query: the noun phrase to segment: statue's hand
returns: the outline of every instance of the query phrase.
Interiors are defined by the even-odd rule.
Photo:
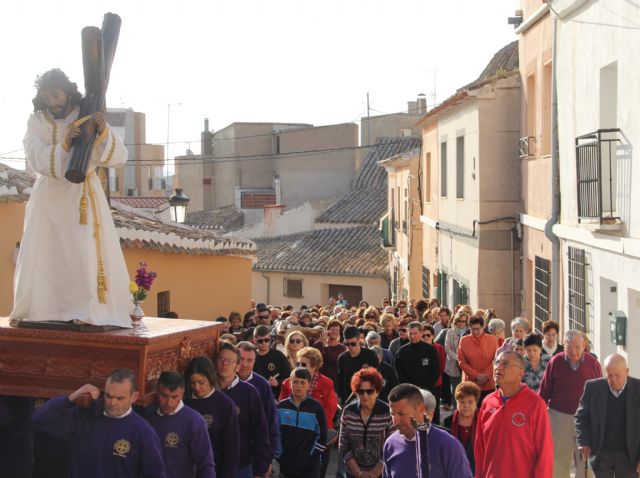
[[[75,138],[79,136],[81,131],[79,126],[73,123],[72,122],[67,129],[63,142],[63,147],[68,151],[73,146],[73,142]]]
[[[107,125],[106,120],[105,113],[101,111],[97,112],[95,112],[92,116],[94,122],[96,126],[96,130],[98,135],[102,134],[105,129],[106,129]]]

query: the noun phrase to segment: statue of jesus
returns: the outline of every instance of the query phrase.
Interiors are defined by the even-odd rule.
[[[24,147],[29,167],[36,175],[36,180],[26,208],[25,223],[14,279],[14,307],[10,318],[25,321],[80,321],[87,324],[132,327],[129,315],[130,299],[128,288],[129,280],[123,255],[107,201],[99,180],[94,171],[96,167],[121,167],[127,159],[127,151],[123,142],[107,123],[103,111],[78,119],[81,96],[76,85],[60,69],[52,69],[39,76],[35,84],[37,94],[33,100],[34,110],[28,121]],[[89,171],[84,182],[76,184],[65,179],[65,171],[72,152],[74,141],[80,134],[80,125],[85,121],[96,138],[91,155]]]

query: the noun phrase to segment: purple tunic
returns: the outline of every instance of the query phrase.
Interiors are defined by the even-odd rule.
[[[472,473],[464,449],[458,440],[446,432],[432,425],[428,433],[428,446],[429,478],[472,478]],[[383,478],[402,478],[418,476],[416,470],[416,442],[407,440],[397,431],[390,435],[385,443],[383,453],[384,469]]]
[[[262,476],[267,472],[272,459],[272,452],[269,440],[269,433],[260,397],[256,389],[248,383],[238,379],[236,383],[224,391],[235,403],[238,415],[240,432],[240,450],[239,469],[252,465],[254,476]]]
[[[73,476],[99,478],[143,477],[166,478],[160,442],[154,430],[143,418],[133,411],[128,416],[121,418],[112,418],[104,415],[103,400],[96,401],[93,407],[88,409],[76,408],[66,395],[50,400],[34,412],[32,419],[33,426],[71,441]]]
[[[234,478],[238,467],[239,453],[239,434],[238,419],[234,403],[230,398],[216,389],[211,396],[201,399],[185,399],[185,404],[200,413],[205,419],[213,451],[216,469],[216,477],[221,478]]]
[[[188,406],[185,406],[173,415],[159,415],[156,407],[152,407],[146,418],[155,430],[159,437],[163,448],[164,461],[168,478],[216,478],[212,448],[205,420],[199,413]]]
[[[275,456],[278,440],[278,430],[279,426],[278,419],[278,414],[271,387],[265,378],[255,373],[252,373],[250,378],[247,382],[255,387],[260,397],[264,411],[269,432],[272,456]]]

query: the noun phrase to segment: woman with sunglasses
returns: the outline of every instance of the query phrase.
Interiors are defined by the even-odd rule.
[[[365,368],[355,373],[351,380],[351,389],[358,399],[346,406],[342,413],[339,438],[339,446],[340,454],[347,466],[349,478],[376,478],[381,476],[383,470],[382,459],[383,446],[392,426],[392,420],[388,405],[377,398],[383,385],[383,378],[375,368]]]
[[[285,353],[287,357],[290,364],[291,370],[295,369],[298,361],[297,356],[298,351],[305,347],[309,345],[308,340],[302,331],[296,330],[292,331],[286,336],[284,345]]]
[[[334,427],[334,420],[337,410],[337,398],[334,388],[334,384],[332,380],[321,373],[319,371],[323,364],[323,359],[322,355],[318,349],[311,347],[304,347],[297,352],[297,362],[296,367],[302,367],[307,369],[311,373],[311,378],[309,392],[309,396],[316,400],[322,405],[327,423],[328,437],[327,444],[330,445],[332,439],[336,434]],[[282,384],[279,399],[281,401],[291,396],[291,379],[287,378]],[[322,458],[321,477],[324,477],[329,461],[329,448],[328,446]]]

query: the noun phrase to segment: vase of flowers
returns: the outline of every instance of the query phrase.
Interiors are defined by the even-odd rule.
[[[132,295],[133,302],[134,306],[130,313],[133,328],[132,335],[141,335],[143,332],[144,326],[141,319],[145,316],[141,306],[146,298],[157,275],[155,272],[147,270],[147,263],[141,262],[136,272],[135,280],[130,282],[129,289]]]

